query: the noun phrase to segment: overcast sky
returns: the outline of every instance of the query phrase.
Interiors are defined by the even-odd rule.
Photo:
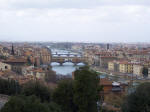
[[[150,0],[0,0],[0,41],[52,41],[85,42],[150,42]]]

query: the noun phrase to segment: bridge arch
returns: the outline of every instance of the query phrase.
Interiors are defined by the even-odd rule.
[[[70,62],[74,64],[75,65],[79,64],[80,63],[85,63],[84,59],[81,54],[73,53],[67,52],[69,53],[61,53],[55,52],[57,53],[52,53],[52,58],[51,63],[54,62],[56,62],[60,64],[61,65],[63,65],[63,63]]]

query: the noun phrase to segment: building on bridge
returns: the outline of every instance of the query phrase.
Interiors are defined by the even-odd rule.
[[[56,62],[60,64],[60,65],[64,65],[62,64],[66,62],[71,62],[75,64],[73,65],[77,65],[79,63],[85,63],[85,61],[83,57],[79,56],[78,57],[75,53],[74,55],[72,54],[57,54],[56,56],[56,54],[52,56],[52,58],[51,62]]]

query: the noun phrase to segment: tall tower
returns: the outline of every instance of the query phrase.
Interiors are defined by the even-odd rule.
[[[110,47],[108,43],[107,45],[107,49],[108,51]]]
[[[15,55],[14,51],[14,47],[12,43],[12,45],[11,54],[14,55]]]

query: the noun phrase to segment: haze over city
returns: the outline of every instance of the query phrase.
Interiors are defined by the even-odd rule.
[[[0,41],[57,41],[80,42],[150,42],[150,37],[149,39],[150,33],[149,31],[150,27],[150,0],[0,0]]]

